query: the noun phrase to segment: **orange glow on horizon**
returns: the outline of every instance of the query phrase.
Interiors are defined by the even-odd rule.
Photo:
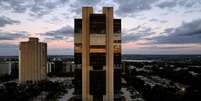
[[[47,44],[48,44],[48,48],[73,48],[74,46],[74,42],[67,42],[64,40],[51,40],[53,41],[48,41]]]

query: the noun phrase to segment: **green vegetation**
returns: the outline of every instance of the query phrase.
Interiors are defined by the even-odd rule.
[[[18,84],[14,82],[10,83],[6,83],[1,86],[0,87],[0,99],[4,99],[4,101],[27,101],[33,98],[38,96],[43,92],[47,92],[46,96],[44,100],[53,101],[54,101],[59,97],[63,95],[65,93],[67,93],[66,86],[64,83],[56,82],[46,81],[42,81],[36,84],[31,83],[23,84],[18,85]]]

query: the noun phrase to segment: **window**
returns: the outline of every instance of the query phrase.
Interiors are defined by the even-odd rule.
[[[113,22],[113,30],[115,34],[117,34],[121,33],[121,19],[114,19]]]
[[[106,18],[104,14],[91,14],[90,17],[90,33],[102,34],[106,32]]]
[[[74,33],[82,33],[82,19],[75,19],[74,22],[75,23],[74,26]]]

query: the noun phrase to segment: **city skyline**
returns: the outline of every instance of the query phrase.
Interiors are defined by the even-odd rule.
[[[48,42],[48,55],[72,55],[74,52],[73,48],[74,46],[73,29],[74,31],[74,18],[78,18],[81,17],[81,6],[94,6],[94,11],[100,13],[103,6],[111,6],[115,9],[114,13],[116,17],[122,19],[122,53],[125,54],[201,54],[201,7],[201,2],[197,0],[171,0],[167,1],[163,0],[142,0],[128,1],[112,0],[106,1],[100,0],[91,0],[93,1],[85,0],[79,1],[69,0],[63,1],[65,0],[46,0],[42,1],[36,0],[0,0],[0,11],[1,9],[0,18],[0,56],[11,55],[18,55],[18,46],[20,41],[27,41],[27,37],[38,37],[44,42]]]

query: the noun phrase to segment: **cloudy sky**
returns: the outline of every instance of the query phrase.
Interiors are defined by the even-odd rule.
[[[103,6],[113,6],[116,18],[122,18],[122,48],[123,54],[201,54],[201,0],[0,0],[0,55],[18,55],[18,46],[20,41],[27,41],[29,37],[39,37],[41,42],[48,42],[48,55],[62,55],[73,54],[73,40],[74,18],[78,18],[81,17],[81,6],[93,6],[96,13],[101,13]]]

